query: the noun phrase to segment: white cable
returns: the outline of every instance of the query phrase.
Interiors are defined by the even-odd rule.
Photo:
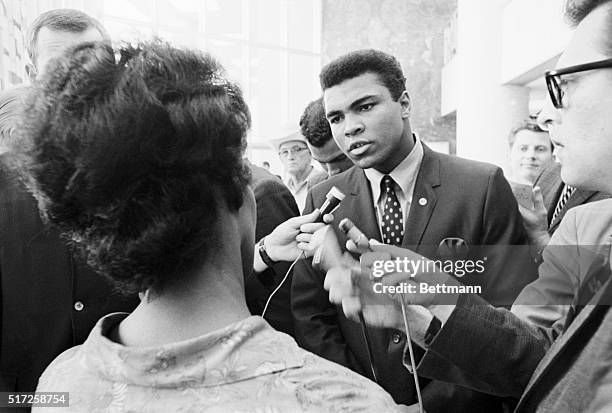
[[[264,317],[270,302],[272,298],[281,287],[284,283],[288,277],[289,274],[293,268],[296,263],[303,257],[305,258],[305,253],[306,252],[302,251],[291,265],[287,271],[284,277],[277,287],[276,288],[270,295],[264,307],[261,317]]]
[[[406,313],[406,309],[404,301],[403,296],[400,296],[400,300],[403,318],[405,330],[406,330],[408,348],[409,350],[410,360],[412,367],[412,371],[416,389],[419,406],[419,412],[424,413],[424,409],[423,404],[420,388],[418,376],[416,372],[416,366],[414,354],[408,322]]]

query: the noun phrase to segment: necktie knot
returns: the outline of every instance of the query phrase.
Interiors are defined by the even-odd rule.
[[[385,175],[381,181],[382,189],[387,193],[391,192],[389,191],[394,191],[394,186],[395,182],[391,176],[387,175]]]

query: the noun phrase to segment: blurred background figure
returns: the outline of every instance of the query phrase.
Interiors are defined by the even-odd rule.
[[[509,138],[510,149],[511,169],[512,175],[510,179],[516,182],[520,183],[533,185],[536,179],[541,173],[553,160],[553,146],[548,133],[540,128],[535,119],[530,117],[519,124],[511,132]]]
[[[270,163],[267,161],[263,161],[261,165],[261,168],[265,169],[268,172],[272,173]],[[275,177],[282,181],[282,179],[280,175],[273,174]]]
[[[256,212],[255,199],[249,187],[250,171],[243,158],[251,115],[238,87],[226,79],[224,70],[212,57],[154,42],[119,50],[120,61],[116,64],[113,49],[101,43],[81,45],[48,65],[54,76],[43,76],[29,97],[20,136],[27,143],[19,154],[19,169],[38,200],[42,215],[74,242],[100,274],[109,277],[122,292],[144,292],[144,297],[133,313],[112,313],[99,320],[84,344],[67,350],[44,371],[37,390],[70,392],[70,408],[81,411],[112,410],[169,412],[187,409],[225,411],[256,409],[263,411],[398,411],[389,395],[371,381],[300,349],[290,336],[275,331],[260,317],[250,315],[245,300],[244,277],[252,272]]]
[[[10,138],[17,124],[20,117],[21,105],[24,96],[27,92],[27,88],[23,86],[5,90],[0,92],[0,154],[1,154],[7,151],[10,144]]]
[[[317,161],[326,172],[331,176],[338,174],[354,166],[351,160],[345,155],[334,141],[330,127],[325,115],[322,97],[308,104],[300,118],[300,127],[302,135],[305,137],[313,159]]]
[[[0,174],[0,271],[2,288],[1,307],[2,324],[1,335],[0,390],[28,392],[35,390],[39,376],[53,359],[65,350],[84,341],[98,319],[109,312],[130,311],[139,303],[136,293],[127,297],[115,291],[106,280],[100,277],[89,267],[75,257],[73,246],[67,244],[56,230],[47,228],[42,222],[36,201],[12,171],[2,168]],[[72,46],[89,41],[104,41],[110,44],[108,33],[97,20],[79,10],[69,9],[56,9],[41,14],[32,22],[27,35],[27,54],[31,59],[26,65],[26,71],[32,81],[45,77],[48,63]],[[7,118],[4,114],[1,127],[12,131],[8,142],[3,138],[9,150],[1,156],[2,163],[11,162],[14,152],[23,146],[20,136],[22,110],[14,104]],[[7,91],[13,102],[24,99],[28,89],[23,87]]]
[[[283,167],[283,181],[289,189],[294,197],[300,211],[303,211],[308,191],[315,185],[326,179],[329,176],[324,172],[313,167],[311,154],[305,138],[300,131],[294,130],[293,126],[287,125],[281,138],[271,140],[271,143],[277,151]]]

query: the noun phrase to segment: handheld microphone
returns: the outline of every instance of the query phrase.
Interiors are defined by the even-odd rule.
[[[323,261],[337,262],[341,259],[342,253],[333,233],[328,231],[319,232],[321,238],[319,247],[316,250],[313,260],[313,266],[318,267],[323,265]],[[323,216],[336,210],[341,202],[346,197],[343,193],[335,187],[332,187],[326,196],[326,200],[321,207],[317,218],[314,222],[323,222]],[[269,296],[261,316],[264,316],[272,298],[288,278],[289,274],[295,265],[301,258],[306,257],[303,251],[293,262],[287,271],[284,277],[274,291]]]
[[[333,186],[329,191],[326,196],[326,200],[321,207],[319,216],[315,222],[323,222],[323,217],[325,214],[329,214],[336,210],[345,196],[340,190]]]
[[[329,227],[325,227],[327,229],[318,231],[314,235],[313,241],[315,240],[317,247],[313,256],[312,264],[314,268],[321,269],[326,267],[330,267],[335,263],[340,261],[342,254],[336,238],[333,233],[329,231]],[[324,215],[331,213],[337,209],[345,196],[339,189],[333,186],[326,195],[326,199],[319,209],[319,214],[315,222],[323,222]]]

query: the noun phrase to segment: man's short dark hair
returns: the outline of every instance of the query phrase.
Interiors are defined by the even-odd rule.
[[[606,33],[602,34],[603,50],[605,54],[612,56],[612,7],[610,7],[612,0],[566,0],[564,13],[567,21],[574,27],[578,25],[585,17],[598,7],[602,5],[609,7],[607,16]]]
[[[36,65],[37,53],[38,34],[42,28],[46,28],[50,30],[64,32],[81,33],[93,28],[97,29],[100,33],[105,41],[110,41],[110,38],[106,30],[98,20],[81,11],[73,9],[55,9],[43,13],[36,18],[29,28],[26,37],[26,45],[27,51],[32,63]]]
[[[397,100],[405,90],[405,79],[399,61],[393,56],[384,52],[372,49],[365,49],[351,52],[336,59],[324,66],[320,74],[320,83],[323,91],[338,84],[366,73],[372,73],[377,75],[380,81],[389,91],[393,99]]]
[[[510,133],[508,138],[509,142],[509,146],[512,147],[516,139],[516,135],[523,130],[527,130],[538,133],[547,133],[547,131],[543,130],[538,123],[536,117],[530,116],[519,123],[513,127]],[[552,143],[553,142],[549,140],[551,151],[555,148]]]
[[[225,209],[235,213],[241,206],[250,174],[242,159],[246,143],[246,132],[250,125],[250,113],[239,88],[227,80],[221,66],[210,56],[193,51],[179,50],[160,42],[143,43],[137,47],[125,47],[119,51],[122,59],[116,64],[114,52],[108,45],[97,42],[77,45],[52,62],[48,73],[42,76],[27,99],[23,122],[17,131],[21,146],[15,149],[19,170],[38,201],[43,217],[74,241],[97,271],[110,277],[123,292],[150,290],[158,292],[196,269],[218,249],[219,241],[218,211]]]
[[[332,139],[332,134],[331,129],[325,115],[325,111],[322,98],[321,98],[309,103],[302,115],[299,123],[302,134],[313,147],[322,147],[329,141]]]

